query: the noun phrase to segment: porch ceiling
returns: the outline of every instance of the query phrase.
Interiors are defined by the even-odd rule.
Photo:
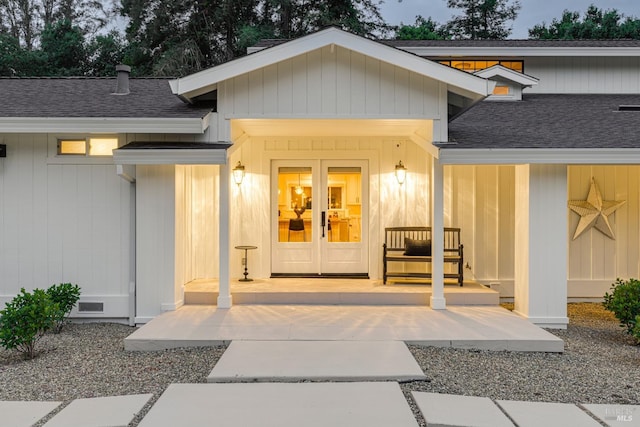
[[[420,135],[423,139],[427,134],[431,140],[433,121],[429,120],[378,119],[372,120],[364,119],[360,120],[354,119],[233,119],[232,124],[233,134],[239,136],[243,134],[250,136],[275,136],[290,137],[313,136],[364,136],[405,137],[410,138]]]

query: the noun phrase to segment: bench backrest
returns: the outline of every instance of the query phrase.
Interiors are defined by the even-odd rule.
[[[405,238],[420,240],[431,240],[432,231],[431,227],[412,226],[408,227],[393,227],[385,228],[385,243],[387,250],[405,250]],[[460,235],[460,228],[444,227],[444,252],[458,252],[461,244]]]

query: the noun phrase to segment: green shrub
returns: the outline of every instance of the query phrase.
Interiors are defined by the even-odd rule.
[[[640,315],[636,316],[636,323],[631,333],[637,341],[638,342],[640,343]]]
[[[53,302],[58,303],[59,307],[59,311],[56,314],[54,329],[54,333],[59,333],[62,329],[63,326],[71,311],[78,301],[80,297],[80,286],[69,283],[62,283],[57,285],[53,285],[47,289],[46,293],[49,295]]]
[[[0,311],[0,344],[7,349],[15,349],[21,352],[27,358],[33,359],[36,354],[36,344],[48,329],[54,326],[56,314],[59,310],[59,305],[53,302],[48,294],[44,290],[36,289],[32,293],[26,292],[23,287],[20,293]]]
[[[608,310],[614,313],[616,317],[620,322],[621,326],[626,328],[629,334],[633,334],[640,316],[640,281],[632,278],[626,281],[624,281],[618,278],[611,288],[611,293],[605,293],[603,305]]]

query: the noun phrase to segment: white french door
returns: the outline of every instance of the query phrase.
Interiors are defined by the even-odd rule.
[[[368,274],[368,165],[366,160],[273,160],[272,165],[272,275],[303,275]]]

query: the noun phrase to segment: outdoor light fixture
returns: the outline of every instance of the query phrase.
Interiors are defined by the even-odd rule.
[[[402,161],[398,161],[400,162],[395,166],[395,175],[398,182],[401,186],[405,181],[407,168],[403,165]]]
[[[233,178],[236,184],[239,185],[242,183],[245,173],[245,169],[244,164],[243,166],[239,160],[237,164],[233,169]]]

